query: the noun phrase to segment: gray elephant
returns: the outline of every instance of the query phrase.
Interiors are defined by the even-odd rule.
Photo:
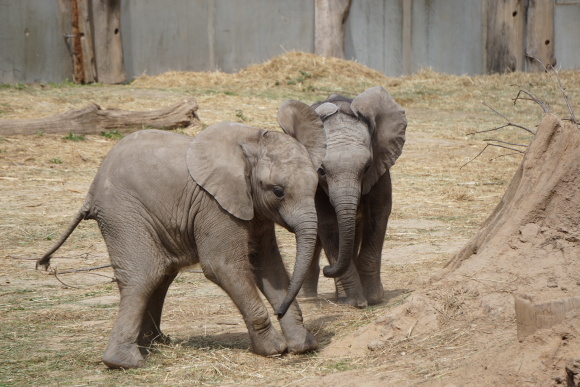
[[[133,368],[145,365],[141,350],[153,343],[169,339],[160,330],[161,313],[167,290],[180,269],[199,262],[205,276],[226,291],[242,314],[248,329],[253,352],[266,356],[285,352],[300,353],[317,348],[316,338],[304,328],[301,311],[295,299],[312,259],[317,236],[317,219],[314,200],[318,179],[316,171],[325,153],[325,137],[321,120],[314,114],[304,114],[308,106],[296,101],[284,105],[285,114],[295,118],[295,130],[303,144],[282,133],[257,129],[233,123],[211,125],[195,137],[154,130],[138,131],[124,138],[107,155],[92,184],[82,207],[59,240],[36,264],[46,269],[50,264],[50,258],[83,219],[96,219],[105,241],[120,292],[119,311],[102,360],[110,368]],[[276,243],[274,222],[282,226],[296,235],[296,261],[291,281],[285,269]],[[278,315],[283,335],[273,327],[266,307],[260,297],[258,289],[264,294]]]
[[[404,111],[381,86],[368,89],[353,99],[332,95],[325,101],[311,105],[323,122],[327,140],[327,151],[319,170],[319,187],[315,198],[318,215],[319,238],[313,263],[306,277],[301,294],[307,297],[316,297],[319,274],[318,258],[323,247],[331,265],[324,267],[324,276],[335,278],[337,297],[349,304],[360,308],[380,302],[384,292],[380,277],[381,253],[392,204],[392,189],[389,169],[400,155],[404,144],[407,122]],[[287,116],[282,108],[278,116],[278,121],[285,132],[296,137],[300,141],[300,135],[294,132],[294,117]]]

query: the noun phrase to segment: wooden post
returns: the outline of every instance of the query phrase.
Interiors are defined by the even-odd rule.
[[[94,41],[94,50],[97,78],[99,82],[110,84],[121,83],[126,80],[123,61],[120,19],[120,0],[92,0],[93,31]]]
[[[328,57],[333,57],[344,58],[344,46],[345,24],[350,8],[351,0],[315,0],[315,54]]]
[[[540,72],[545,71],[544,66],[556,66],[556,61],[554,54],[554,2],[543,0],[529,0],[527,13],[526,36],[526,70],[532,72]],[[533,58],[540,60],[543,64],[541,64]]]
[[[79,20],[80,18],[78,4],[77,0],[71,0],[71,31],[70,35],[71,39],[71,48],[73,67],[73,80],[77,83],[85,83],[83,60],[83,52],[81,42]]]
[[[73,0],[73,2],[77,2],[78,16],[77,14],[79,29],[78,33],[82,54],[82,63],[84,75],[84,83],[93,83],[97,81],[94,57],[93,41],[92,36],[92,25],[89,14],[89,0]]]
[[[503,73],[513,71],[519,71],[523,70],[523,55],[524,51],[523,42],[523,32],[525,7],[523,0],[487,0],[485,3],[486,8],[487,22],[486,57],[485,69],[486,73]]]

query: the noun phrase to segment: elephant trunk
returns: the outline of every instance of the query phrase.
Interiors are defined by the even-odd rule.
[[[293,229],[296,237],[296,258],[292,277],[285,298],[280,306],[276,309],[275,313],[279,319],[283,317],[296,297],[302,285],[309,268],[312,262],[317,238],[317,222],[316,213],[314,210],[314,203],[312,203],[313,212],[307,216],[309,220],[300,222],[298,226]]]
[[[360,187],[354,187],[334,189],[330,188],[330,192],[336,192],[336,194],[331,194],[330,200],[335,209],[338,224],[339,240],[339,251],[337,261],[330,265],[324,267],[323,272],[326,277],[334,278],[343,275],[348,269],[353,257],[354,252],[355,236],[356,220],[357,210],[360,198]]]

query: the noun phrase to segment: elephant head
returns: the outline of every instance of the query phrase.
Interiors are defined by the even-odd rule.
[[[224,210],[240,220],[269,219],[296,234],[296,259],[294,269],[285,299],[275,311],[281,318],[295,298],[303,283],[306,272],[312,261],[317,234],[317,220],[314,198],[318,182],[317,171],[325,154],[326,139],[321,119],[306,105],[296,100],[280,107],[279,113],[293,122],[289,127],[304,142],[300,143],[282,132],[259,130],[235,123],[224,123],[211,126],[211,135],[198,134],[188,150],[187,162],[190,175],[206,191],[212,195]],[[298,114],[305,108],[312,112],[308,115]],[[218,147],[215,141],[216,137],[221,139]]]
[[[327,140],[326,154],[318,170],[320,186],[325,190],[336,213],[339,229],[339,252],[337,262],[333,265],[324,268],[324,275],[328,277],[337,277],[345,273],[352,259],[354,252],[356,215],[361,195],[367,194],[380,177],[392,166],[400,155],[405,141],[405,132],[407,123],[404,110],[398,105],[387,91],[378,85],[365,91],[352,100],[338,95],[331,95],[327,100],[314,104],[312,108],[323,122]],[[287,128],[287,120],[279,115],[280,125],[286,133],[294,135],[300,142],[304,141]]]

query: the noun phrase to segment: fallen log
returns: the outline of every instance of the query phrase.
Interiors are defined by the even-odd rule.
[[[61,114],[39,119],[8,119],[0,120],[0,135],[19,135],[34,134],[40,132],[48,134],[67,133],[71,132],[77,134],[96,134],[103,131],[143,128],[172,129],[189,126],[200,120],[196,114],[198,107],[197,102],[193,99],[188,99],[171,106],[159,110],[147,111],[128,111],[116,109],[103,109],[98,105],[93,103],[79,110],[72,110]]]

